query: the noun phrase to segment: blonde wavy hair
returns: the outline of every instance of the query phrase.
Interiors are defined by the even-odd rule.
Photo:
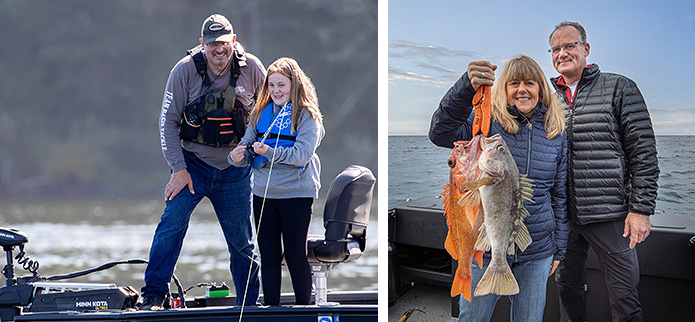
[[[518,123],[515,119],[507,110],[508,105],[507,96],[506,85],[509,81],[518,80],[522,81],[531,80],[537,82],[540,88],[539,95],[539,102],[541,102],[548,108],[545,115],[544,126],[547,133],[546,138],[551,139],[565,131],[565,114],[566,110],[565,106],[558,97],[552,90],[541,68],[534,60],[527,56],[523,55],[519,55],[512,58],[505,66],[498,80],[492,90],[492,115],[502,126],[507,133],[515,135],[518,131]]]
[[[299,123],[302,111],[306,109],[310,114],[312,119],[317,120],[321,125],[322,121],[322,116],[320,112],[315,88],[309,77],[303,71],[295,60],[291,58],[283,57],[278,59],[269,66],[267,71],[267,75],[255,106],[250,115],[250,124],[255,127],[264,109],[272,100],[268,88],[268,77],[274,73],[278,73],[290,79],[291,83],[291,90],[290,101],[292,102],[291,133],[294,133]]]

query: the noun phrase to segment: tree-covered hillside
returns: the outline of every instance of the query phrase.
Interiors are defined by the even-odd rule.
[[[159,197],[169,177],[168,168],[160,150],[157,126],[165,83],[171,68],[189,49],[197,44],[203,20],[212,13],[222,13],[232,22],[237,38],[247,51],[259,57],[266,67],[276,59],[285,56],[295,58],[316,85],[327,134],[318,151],[322,164],[323,195],[333,177],[347,165],[356,164],[367,166],[377,174],[377,0],[193,1],[145,0],[141,1],[71,0],[62,1],[0,0],[0,142],[0,194],[5,198],[70,197],[84,196]]]

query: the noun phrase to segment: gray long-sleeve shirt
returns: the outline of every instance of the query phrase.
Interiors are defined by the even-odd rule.
[[[221,170],[230,166],[227,160],[227,155],[234,147],[211,147],[196,143],[181,140],[180,133],[183,112],[185,107],[195,101],[202,93],[204,89],[202,77],[198,74],[191,56],[183,57],[172,69],[167,82],[163,99],[159,123],[161,149],[165,159],[173,172],[186,168],[181,147],[192,153],[209,165]],[[248,66],[242,68],[235,87],[235,96],[245,107],[250,112],[253,108],[254,101],[261,89],[265,79],[266,71],[260,60],[252,54],[246,53],[246,61]],[[229,86],[231,76],[228,69],[217,77],[208,66],[207,72],[210,80],[214,80],[212,86],[217,89],[224,90]]]
[[[253,182],[252,193],[257,196],[278,199],[301,198],[317,198],[320,187],[320,161],[318,156],[315,152],[325,134],[324,127],[316,120],[312,119],[309,112],[304,109],[296,133],[296,141],[292,147],[269,147],[265,155],[270,160],[275,160],[270,174],[270,161],[258,168],[253,168]],[[253,142],[257,141],[257,129],[249,124],[245,134],[239,144],[246,143],[247,146],[251,146]],[[251,163],[252,155],[247,149],[241,162],[234,162],[228,157],[229,163],[238,166],[245,166]],[[297,166],[304,166],[303,170]],[[269,172],[271,177],[268,183]],[[266,186],[268,187],[266,196]]]

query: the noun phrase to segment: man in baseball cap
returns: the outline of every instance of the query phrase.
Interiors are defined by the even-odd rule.
[[[238,42],[229,21],[223,15],[213,14],[204,20],[201,31],[200,46],[189,50],[187,55],[179,60],[171,70],[165,87],[158,124],[162,153],[169,166],[170,179],[164,190],[165,208],[154,234],[144,278],[145,286],[141,289],[142,302],[137,305],[139,310],[162,310],[169,291],[169,286],[183,243],[193,210],[204,197],[208,198],[213,206],[226,241],[230,260],[230,271],[234,284],[237,306],[258,304],[260,288],[259,274],[260,264],[258,256],[254,251],[251,203],[251,175],[249,167],[237,167],[229,165],[227,158],[229,151],[237,145],[237,125],[245,129],[247,121],[239,110],[251,111],[264,83],[266,71],[262,63],[255,55],[245,52]],[[198,124],[187,116],[199,117]]]
[[[220,74],[226,71],[227,66],[231,59],[236,38],[231,24],[224,15],[214,14],[205,19],[202,26],[200,41],[205,55],[210,68],[215,74]]]
[[[234,34],[232,25],[223,15],[217,14],[213,14],[206,19],[203,24],[201,32],[201,37],[203,44],[208,44],[217,41],[233,43],[236,39],[236,35]]]

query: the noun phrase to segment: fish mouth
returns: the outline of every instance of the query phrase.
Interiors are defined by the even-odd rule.
[[[501,174],[495,171],[485,163],[479,163],[479,168],[487,175],[493,178],[498,178],[502,175]]]

